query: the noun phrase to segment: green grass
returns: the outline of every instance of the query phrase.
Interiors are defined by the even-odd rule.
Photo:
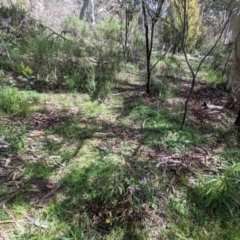
[[[1,172],[0,202],[21,188],[20,192],[6,203],[17,219],[25,221],[27,217],[44,222],[49,226],[45,229],[29,222],[22,224],[16,231],[11,224],[6,225],[11,239],[51,239],[55,240],[59,239],[102,239],[171,240],[179,239],[208,240],[223,239],[236,240],[240,238],[239,209],[239,163],[240,152],[237,146],[236,134],[230,130],[232,119],[228,118],[218,122],[218,128],[213,127],[211,122],[196,127],[189,117],[187,126],[180,131],[184,100],[180,94],[180,84],[171,81],[171,77],[192,78],[182,56],[168,56],[159,62],[153,73],[154,83],[161,87],[158,99],[151,98],[144,93],[145,80],[141,69],[129,62],[123,62],[115,66],[121,59],[119,52],[107,52],[112,33],[114,38],[119,38],[119,25],[115,21],[111,23],[111,31],[105,31],[107,25],[101,25],[96,34],[103,39],[106,32],[109,39],[95,44],[90,48],[83,48],[79,41],[70,42],[48,37],[31,35],[29,41],[9,46],[9,52],[15,64],[17,74],[24,75],[20,83],[26,89],[36,88],[40,91],[48,90],[50,92],[41,93],[20,90],[16,87],[6,87],[8,77],[1,77],[0,102],[0,147],[0,165],[7,167],[6,158],[10,168],[0,168]],[[206,62],[200,71],[198,79],[206,79],[206,83],[221,83],[226,80]],[[96,57],[98,61],[95,67],[88,62],[76,66],[69,61],[65,64],[56,58],[67,59],[74,56],[81,58]],[[69,17],[65,27],[87,34],[89,25]],[[10,220],[11,216],[0,205],[0,221]],[[36,57],[36,62],[31,61],[31,57],[21,64],[21,56],[23,52]],[[198,59],[190,57],[193,67],[197,67]],[[198,148],[210,151],[199,156]],[[98,66],[106,61],[111,67]],[[111,94],[111,90],[122,93],[119,95]],[[8,70],[10,66],[6,64],[3,69]],[[205,135],[211,134],[207,140]],[[39,203],[35,201],[44,199]],[[85,90],[85,94],[79,92]],[[209,166],[203,166],[209,162]]]
[[[223,210],[210,210],[207,204],[199,204],[198,200],[208,192],[207,188],[199,188],[206,185],[197,185],[195,191],[188,183],[188,175],[182,176],[175,187],[178,194],[165,194],[171,179],[169,175],[163,175],[164,169],[144,157],[143,152],[150,148],[166,152],[185,154],[196,146],[206,146],[207,142],[199,130],[185,127],[183,131],[179,130],[181,120],[180,107],[170,112],[165,108],[158,109],[154,104],[144,102],[142,98],[135,95],[127,99],[110,98],[107,104],[100,104],[96,101],[91,102],[88,97],[75,94],[53,95],[39,94],[40,99],[37,105],[46,105],[46,114],[50,114],[52,107],[58,109],[58,115],[65,114],[65,109],[72,109],[77,103],[77,108],[73,113],[69,112],[51,127],[46,128],[43,139],[34,138],[36,152],[41,158],[25,163],[25,169],[23,177],[24,185],[22,192],[12,201],[11,208],[15,215],[20,219],[32,212],[34,218],[45,221],[53,227],[45,229],[39,229],[35,227],[29,232],[24,228],[12,238],[19,239],[99,239],[103,234],[108,239],[151,239],[152,233],[151,227],[147,230],[141,231],[144,225],[140,219],[149,211],[153,212],[160,208],[163,199],[167,225],[165,230],[160,226],[157,234],[162,239],[238,239],[238,227],[234,228],[238,215],[231,216],[228,208],[221,205]],[[1,132],[13,146],[23,145],[27,146],[27,131],[19,125],[8,126],[3,124]],[[50,190],[45,187],[57,179],[60,189],[49,204],[42,210],[30,205],[29,202],[32,196],[45,192],[42,196],[46,195]],[[239,154],[238,149],[231,149],[228,153],[216,155],[216,162],[221,160],[227,164],[237,162]],[[3,210],[0,214],[2,220],[9,218]],[[36,112],[43,107],[38,106],[32,111]],[[18,134],[23,134],[24,138],[17,138]],[[15,147],[18,153],[22,147]],[[7,187],[2,199],[6,196]]]
[[[2,113],[15,114],[21,116],[26,116],[30,111],[30,107],[34,102],[38,101],[39,97],[37,93],[36,92],[32,92],[20,91],[16,88],[10,87],[2,87],[0,90],[0,99],[1,97],[0,106],[0,110]]]

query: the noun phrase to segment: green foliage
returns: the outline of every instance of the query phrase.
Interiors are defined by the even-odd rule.
[[[220,152],[219,154],[216,154],[215,159],[219,162],[224,162],[228,164],[233,164],[233,165],[237,163],[238,163],[240,156],[240,152],[238,148],[234,149],[233,147],[232,149],[228,149],[228,150],[224,152]]]
[[[170,200],[171,208],[176,211],[179,215],[187,216],[188,214],[187,202],[186,199],[183,199],[179,198],[172,194],[170,194]]]
[[[71,15],[69,15],[64,24],[64,30],[69,32],[70,35],[78,35],[85,39],[91,37],[91,31],[89,23],[87,21],[83,21],[78,18],[78,17]]]
[[[159,85],[159,96],[158,96],[161,101],[164,102],[171,98],[172,96],[173,98],[174,93],[174,89],[171,84],[169,80],[165,78],[163,78]]]
[[[166,227],[166,229],[161,232],[162,239],[172,240],[179,239],[194,239],[199,240],[218,239],[222,239],[235,240],[239,239],[239,232],[240,226],[238,222],[239,215],[237,211],[235,216],[230,216],[228,212],[220,209],[213,209],[212,206],[208,208],[202,208],[202,206],[196,204],[196,201],[199,201],[198,196],[194,196],[194,198],[192,194],[186,194],[185,190],[181,187],[181,191],[177,191],[177,194],[175,195],[170,194],[169,203],[166,209],[168,213],[168,221]]]
[[[0,129],[1,146],[6,145],[11,153],[24,159],[24,171],[21,177],[24,183],[23,189],[9,203],[16,216],[21,218],[30,215],[48,222],[51,227],[44,229],[34,226],[13,233],[12,239],[144,239],[227,239],[232,240],[239,239],[239,177],[239,150],[235,148],[213,157],[213,165],[221,162],[222,166],[212,171],[195,174],[196,169],[190,171],[197,163],[191,157],[195,147],[205,145],[207,141],[205,136],[191,126],[179,131],[183,108],[168,102],[178,87],[173,85],[165,75],[178,75],[183,73],[185,66],[181,57],[167,57],[160,62],[154,70],[153,75],[162,77],[153,79],[159,86],[159,100],[151,99],[135,88],[142,89],[137,82],[144,63],[142,59],[145,49],[143,34],[139,29],[138,20],[136,14],[131,22],[127,48],[127,60],[123,59],[122,44],[123,27],[116,19],[106,19],[93,26],[72,16],[67,19],[62,37],[47,29],[35,27],[34,23],[30,23],[30,28],[24,36],[1,36],[11,58],[4,54],[0,56],[1,70],[14,70],[18,74],[17,79],[28,89],[63,91],[68,93],[49,95],[40,102],[38,107],[45,110],[43,115],[50,118],[43,119],[43,131],[31,131],[33,116],[29,115],[31,105],[40,95],[30,91],[20,91],[16,88],[4,87],[0,88],[0,107],[2,114]],[[190,0],[187,5],[190,25],[187,50],[194,48],[199,32],[199,8],[196,1]],[[215,67],[204,75],[210,81],[215,82],[223,79],[219,73],[223,65],[217,61],[222,53],[221,49],[215,55]],[[109,98],[102,104],[91,100],[101,97],[105,99],[114,86],[123,88],[123,81],[128,91]],[[35,194],[40,198],[46,196],[45,200],[55,199],[41,210],[29,204]],[[218,133],[210,124],[204,128],[204,133],[210,133],[222,141],[227,135],[222,128]],[[3,184],[0,191],[0,201],[13,192],[6,190],[11,185]],[[163,160],[160,154],[177,157],[176,164]],[[172,41],[172,37],[176,32],[165,26],[171,33],[163,37],[166,42]],[[152,220],[157,222],[157,229],[154,237],[147,236],[148,228],[150,233],[154,232]],[[55,191],[50,189],[53,182],[57,182],[61,186]],[[7,221],[8,217],[0,208],[0,218]],[[5,122],[6,114],[13,114],[17,116]],[[172,22],[179,28],[181,22],[175,17]],[[160,50],[154,48],[154,61]],[[168,192],[170,180],[174,194]],[[8,78],[4,76],[0,81],[5,85]],[[125,69],[115,78],[123,64]],[[90,97],[77,92],[89,93]],[[184,159],[192,160],[191,165]],[[15,14],[13,10],[7,16]],[[179,35],[175,44],[179,44]],[[202,180],[197,181],[198,174]],[[33,151],[23,151],[27,148]],[[126,62],[131,61],[136,65]],[[182,3],[175,1],[177,5]],[[35,136],[39,133],[41,137]]]
[[[17,72],[21,75],[19,78],[27,89],[36,89],[39,91],[60,88],[64,90],[76,92],[84,92],[88,93],[94,98],[100,95],[104,96],[110,92],[118,70],[122,58],[119,43],[121,36],[121,26],[117,21],[109,19],[101,22],[90,30],[88,24],[70,16],[66,22],[66,30],[74,33],[71,40],[64,40],[53,35],[49,35],[45,30],[38,28],[31,28],[27,34],[27,41],[23,40],[19,46],[15,41],[8,43],[8,50]],[[80,41],[73,39],[78,32],[84,42],[92,41],[91,47],[88,47]],[[4,68],[9,70],[13,67],[5,56],[4,61]],[[88,38],[84,38],[83,34],[88,35]]]
[[[122,31],[122,27],[118,21],[114,19],[105,19],[105,20],[96,25],[95,31],[96,37],[97,35],[98,40],[102,41],[106,43],[105,41],[107,41],[108,44],[111,43],[115,45],[119,42],[120,42]]]
[[[63,202],[58,204],[57,209],[63,208],[68,212],[73,206],[78,206],[79,211],[83,214],[88,209],[100,213],[98,221],[99,224],[103,224],[108,231],[115,227],[120,227],[125,221],[134,224],[136,214],[139,217],[143,216],[146,209],[158,209],[160,191],[155,188],[152,176],[144,176],[144,171],[140,162],[137,167],[137,170],[134,174],[130,169],[122,168],[121,164],[117,163],[121,160],[116,158],[116,156],[112,153],[107,151],[105,152],[100,152],[98,164],[89,164],[80,171],[74,166],[70,169],[70,173],[61,183],[62,186],[69,185],[68,195],[70,198]],[[125,209],[124,214],[118,210],[120,209]],[[64,218],[64,219],[68,218],[68,213]]]
[[[216,176],[209,177],[201,181],[201,184],[196,188],[198,193],[201,197],[201,202],[203,202],[207,208],[209,205],[215,209],[222,209],[227,208],[232,215],[234,213],[234,209],[239,207],[240,196],[239,193],[239,184],[240,164],[236,163],[229,166],[223,168],[221,172]]]
[[[186,17],[188,21],[186,23],[185,30],[187,30],[186,35],[186,51],[189,52],[193,50],[200,34],[201,34],[200,27],[200,18],[201,20],[200,12],[200,8],[199,1],[197,0],[188,0],[190,1],[186,1],[187,6],[186,7]],[[167,37],[165,37],[165,41],[170,41],[168,40],[172,38],[171,35],[175,34],[174,43],[175,44],[174,48],[179,48],[180,46],[179,41],[179,37],[181,37],[182,32],[184,28],[183,24],[184,14],[184,6],[183,2],[173,0],[168,2],[170,2],[170,13],[167,18],[167,21],[170,22],[170,26],[165,24],[165,29],[167,29]],[[171,24],[173,24],[174,28],[172,30]]]
[[[39,163],[35,162],[31,162],[33,163],[28,164],[28,166],[27,170],[24,175],[24,179],[26,180],[37,179],[43,179],[48,177],[52,175],[52,169],[48,166],[47,166],[45,162]]]
[[[144,104],[142,105],[138,102],[135,106],[132,112],[135,121],[142,121],[140,124],[144,125],[144,129],[145,134],[144,141],[162,151],[168,149],[172,151],[179,152],[183,152],[195,145],[202,144],[206,144],[206,139],[201,136],[200,132],[197,131],[190,128],[184,128],[184,130],[180,131],[179,128],[181,120],[178,116],[169,115],[169,113],[162,109],[157,110],[155,107]]]
[[[26,129],[24,125],[23,124],[19,126],[15,126],[11,124],[7,124],[9,125],[2,125],[0,128],[0,137],[5,140],[7,144],[9,144],[13,152],[21,152],[25,150],[27,146],[26,139]]]
[[[210,69],[206,72],[207,76],[207,82],[210,83],[225,83],[226,81],[226,76],[223,76],[219,71]]]
[[[75,70],[72,70],[68,75],[64,76],[64,87],[66,90],[70,90],[72,92],[86,92],[92,95],[96,88],[95,75],[94,67],[91,65],[86,63],[82,65],[79,71]]]
[[[26,11],[18,4],[13,4],[11,1],[9,5],[5,5],[1,3],[0,10],[0,14],[2,19],[6,20],[9,24],[9,27],[12,28],[17,28],[20,24],[21,22],[24,18],[26,14]]]
[[[38,100],[38,95],[34,92],[30,92],[20,91],[16,88],[8,87],[2,87],[0,90],[0,110],[3,112],[10,114],[14,114],[18,115],[25,116],[29,113],[31,104],[29,102],[34,101]]]
[[[140,65],[146,50],[145,44],[145,40],[144,39],[140,33],[141,32],[137,31],[131,36],[130,43],[129,56],[133,63]]]
[[[33,73],[32,69],[28,66],[25,66],[23,62],[21,64],[21,72],[23,76],[28,77]]]
[[[222,76],[220,77],[223,78],[223,75],[226,74],[227,71],[229,67],[229,62],[226,66],[228,59],[229,55],[232,51],[232,43],[227,44],[219,43],[213,50],[212,55],[213,57],[211,61],[210,59],[211,69],[212,69],[219,72]],[[225,77],[226,79],[226,76]]]
[[[111,48],[110,49],[106,38],[105,43],[97,42],[89,52],[84,50],[80,53],[83,57],[81,60],[79,57],[79,62],[80,66],[76,64],[72,64],[70,60],[61,71],[64,71],[64,76],[60,84],[64,89],[72,91],[85,92],[90,94],[93,98],[97,98],[100,95],[105,96],[111,91],[113,82],[116,78],[116,74],[119,68],[119,63],[121,59],[118,48]],[[94,54],[94,56],[90,55]],[[92,62],[91,57],[93,60]]]

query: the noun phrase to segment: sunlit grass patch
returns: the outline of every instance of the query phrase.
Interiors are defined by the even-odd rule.
[[[201,144],[206,144],[206,140],[201,134],[201,133],[196,130],[186,127],[182,130],[180,130],[181,119],[177,116],[168,112],[163,109],[159,110],[152,106],[146,105],[139,105],[134,108],[133,115],[136,119],[136,121],[142,120],[140,123],[143,129],[142,131],[144,135],[143,139],[149,144],[153,146],[157,147],[163,150],[169,149],[170,150],[180,152],[185,151],[196,145]]]
[[[141,214],[142,208],[140,202],[144,202],[151,208],[157,207],[158,201],[156,194],[160,194],[155,187],[150,175],[146,175],[146,170],[142,167],[147,164],[135,162],[137,168],[132,172],[124,167],[126,165],[124,158],[110,149],[99,149],[85,145],[79,152],[79,157],[75,162],[70,164],[68,168],[69,170],[68,174],[60,181],[62,187],[66,186],[68,199],[58,203],[55,207],[55,211],[62,220],[72,219],[74,222],[74,217],[72,214],[72,208],[77,208],[82,216],[80,221],[82,225],[86,221],[93,221],[91,211],[96,215],[96,227],[100,224],[101,229],[105,225],[107,232],[112,231],[114,227],[122,224],[120,219],[132,219],[132,213]],[[122,206],[127,206],[126,215],[121,216],[121,214],[118,209]],[[99,234],[94,227],[92,235]],[[110,223],[107,227],[106,219],[110,219]],[[125,234],[130,234],[129,229],[122,232],[126,231]],[[89,213],[85,211],[90,208],[91,210]],[[63,216],[63,208],[65,213]]]
[[[226,83],[227,79],[227,77],[222,75],[222,73],[216,70],[209,69],[206,73],[206,82],[208,83],[217,84]]]
[[[20,91],[16,88],[10,87],[3,87],[1,88],[0,89],[0,112],[10,114],[14,114],[22,116],[25,116],[30,113],[31,105],[33,103],[39,100],[39,96],[36,92],[26,91]]]
[[[92,117],[96,117],[100,118],[100,119],[105,117],[107,119],[111,119],[112,115],[112,113],[108,107],[102,104],[100,104],[96,101],[90,101],[85,103],[83,110],[87,116]]]
[[[240,149],[236,148],[230,148],[232,149],[228,149],[224,152],[221,152],[217,153],[214,157],[215,161],[220,164],[221,163],[226,164],[224,165],[234,164],[238,163],[240,158]]]
[[[0,125],[0,136],[2,141],[6,143],[6,147],[7,146],[14,152],[22,152],[26,149],[27,145],[26,137],[27,139],[26,130],[26,125],[23,123],[19,123],[15,125],[11,123],[2,123],[4,124]]]
[[[47,166],[46,162],[34,162],[36,163],[32,163],[28,164],[28,167],[24,174],[24,178],[27,180],[34,179],[42,178],[46,179],[52,175],[53,173],[51,167]]]
[[[24,218],[28,213],[31,209],[31,207],[28,203],[26,197],[24,196],[24,192],[23,190],[23,194],[21,194],[17,195],[14,202],[11,206],[11,208],[18,219]]]

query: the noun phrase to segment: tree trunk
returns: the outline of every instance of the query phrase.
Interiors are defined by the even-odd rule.
[[[238,115],[234,124],[238,131],[240,132],[240,110],[238,114]]]
[[[94,5],[95,7],[94,2],[94,0],[84,0],[83,6],[81,10],[79,18],[82,20],[86,20],[92,22],[90,23],[95,24]]]
[[[90,22],[93,24],[95,24],[95,20],[94,9],[94,0],[91,0],[90,3],[90,10],[91,8],[90,13]]]
[[[232,63],[231,70],[226,88],[227,88],[238,101],[240,101],[240,77],[239,79],[240,73],[240,15],[235,11],[233,11],[233,14],[231,18],[232,41],[233,41],[232,58]]]
[[[147,16],[146,5],[145,1],[142,1],[142,8],[144,19],[145,34],[146,48],[146,52],[147,68],[147,80],[146,89],[146,93],[149,94],[150,90],[151,76],[150,65],[151,55],[151,51],[149,41],[149,28]]]
[[[81,10],[79,18],[83,20],[86,19],[87,11],[89,3],[89,0],[84,0],[83,6]]]

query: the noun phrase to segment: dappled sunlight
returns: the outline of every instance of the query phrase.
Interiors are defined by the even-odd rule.
[[[227,12],[220,3],[208,5],[202,4],[195,0],[178,2],[171,1],[166,5],[148,2],[120,4],[115,1],[62,1],[58,5],[51,0],[34,2],[19,0],[0,6],[0,96],[0,239],[65,240],[130,240],[223,239],[236,240],[240,238],[239,212],[240,194],[239,183],[240,169],[239,132],[232,126],[240,107],[234,96],[225,90],[231,52],[230,31],[221,31]],[[186,122],[181,130],[184,115]],[[199,26],[190,26],[193,22]]]

